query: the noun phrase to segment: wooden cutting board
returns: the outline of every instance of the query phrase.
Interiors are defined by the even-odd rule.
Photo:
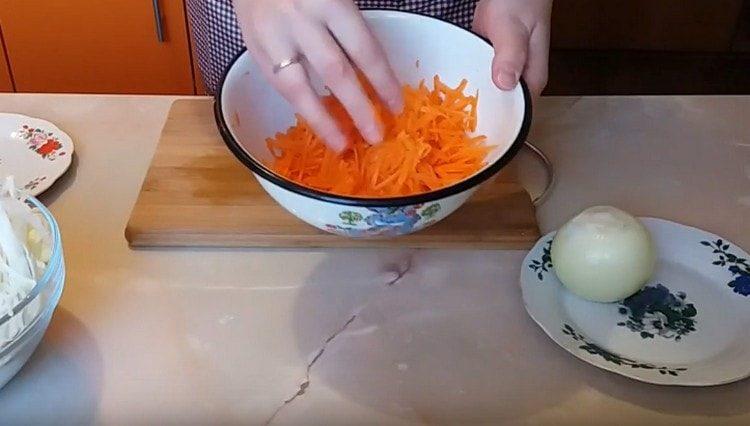
[[[533,205],[527,192],[518,184],[497,179],[484,185],[463,207],[440,223],[419,233],[394,239],[372,240],[347,239],[319,231],[288,213],[267,195],[246,167],[236,160],[223,143],[214,122],[211,100],[207,99],[177,100],[172,106],[154,156],[124,234],[132,247],[269,247],[288,248],[311,247],[392,247],[437,248],[528,249],[540,236]]]

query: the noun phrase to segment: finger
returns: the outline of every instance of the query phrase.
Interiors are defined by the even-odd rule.
[[[308,76],[302,64],[293,64],[275,73],[273,71],[273,66],[297,55],[297,49],[290,44],[284,43],[282,38],[271,36],[258,35],[253,42],[248,43],[248,48],[258,53],[254,56],[261,66],[261,70],[271,84],[309,124],[320,138],[334,151],[341,152],[347,147],[348,141],[335,121],[329,114],[319,96],[312,87]]]
[[[486,29],[487,34],[495,49],[495,55],[492,66],[493,80],[498,87],[503,90],[511,90],[515,88],[525,68],[530,35],[526,26],[516,18],[506,17],[495,21],[491,27]]]
[[[297,42],[308,59],[309,63],[336,97],[346,109],[363,137],[372,145],[383,141],[383,131],[376,117],[375,112],[365,92],[360,84],[353,66],[326,28],[321,25],[302,23],[297,27]]]
[[[550,28],[546,25],[537,25],[532,33],[529,43],[528,58],[525,70],[523,76],[528,85],[530,91],[534,97],[540,96],[547,83],[548,79],[549,48],[550,42]]]
[[[404,104],[401,87],[380,43],[369,29],[362,15],[353,2],[331,2],[331,8],[325,16],[325,22],[334,37],[354,63],[365,75],[379,96],[389,107],[393,113],[400,113]]]

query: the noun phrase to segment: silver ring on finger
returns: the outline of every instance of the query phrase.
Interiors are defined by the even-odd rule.
[[[277,74],[284,69],[289,67],[295,64],[299,64],[304,58],[303,54],[299,53],[292,57],[284,60],[274,65],[272,70],[273,74]]]

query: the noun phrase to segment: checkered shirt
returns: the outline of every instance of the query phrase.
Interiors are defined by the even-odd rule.
[[[215,92],[225,69],[236,55],[244,46],[240,29],[230,0],[187,0],[188,11],[198,63],[207,89],[211,95]],[[471,24],[477,0],[353,0],[361,8],[383,8],[417,12],[445,19],[468,28]]]

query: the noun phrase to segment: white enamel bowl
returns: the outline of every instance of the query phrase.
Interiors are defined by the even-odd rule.
[[[382,44],[401,83],[416,85],[423,78],[429,83],[437,73],[446,84],[455,86],[464,78],[468,80],[467,93],[480,92],[477,133],[487,135],[489,144],[495,147],[488,155],[486,167],[464,180],[446,188],[413,196],[393,198],[364,198],[340,196],[306,188],[277,175],[265,165],[272,159],[265,142],[265,138],[294,125],[294,110],[266,81],[248,53],[243,52],[235,58],[226,73],[217,95],[215,107],[216,120],[225,142],[238,159],[250,169],[268,194],[287,210],[302,220],[322,230],[354,238],[398,236],[418,231],[443,219],[460,207],[476,190],[480,184],[496,174],[520,149],[527,135],[531,119],[530,97],[523,81],[514,91],[499,91],[492,82],[491,73],[493,50],[490,44],[478,35],[447,22],[414,13],[378,10],[368,10],[363,12],[370,27]],[[316,83],[322,94],[325,88]]]

